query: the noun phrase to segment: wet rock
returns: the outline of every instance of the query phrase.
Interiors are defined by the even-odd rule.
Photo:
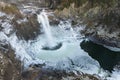
[[[31,15],[33,16],[27,16],[27,19],[26,17],[21,20],[17,19],[19,20],[17,22],[15,18],[13,21],[12,21],[14,25],[14,29],[16,30],[16,33],[19,39],[25,39],[26,40],[35,39],[38,35],[40,31],[40,27],[38,26],[40,26],[37,20],[37,19],[36,15]],[[22,21],[24,22],[21,22]]]

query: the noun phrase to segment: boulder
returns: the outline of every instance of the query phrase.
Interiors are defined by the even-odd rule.
[[[30,15],[32,16],[28,16],[22,19],[18,19],[16,22],[16,19],[13,19],[12,23],[13,21],[13,26],[16,31],[16,33],[19,39],[29,40],[34,39],[37,37],[40,31],[40,26],[37,20],[37,16],[35,15]]]

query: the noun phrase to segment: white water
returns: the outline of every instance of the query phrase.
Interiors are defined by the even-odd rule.
[[[38,22],[41,23],[43,28],[46,35],[45,37],[48,39],[46,39],[47,41],[46,40],[47,45],[46,43],[47,46],[52,48],[53,47],[55,46],[55,43],[53,38],[51,32],[49,21],[47,14],[44,10],[43,12],[41,12],[38,16],[37,14],[38,20]]]
[[[5,42],[10,43],[10,44],[15,51],[16,56],[22,61],[24,62],[25,67],[31,64],[36,63],[36,64],[41,63],[45,63],[47,64],[46,67],[50,67],[60,69],[70,70],[75,71],[81,71],[85,73],[94,74],[96,74],[104,78],[106,77],[107,73],[102,70],[101,69],[99,63],[93,59],[85,52],[80,48],[80,45],[79,45],[82,40],[82,39],[79,40],[75,37],[77,36],[82,37],[79,33],[80,28],[72,28],[72,31],[71,29],[71,25],[68,21],[66,25],[66,23],[62,22],[60,25],[56,26],[51,26],[52,37],[53,37],[56,42],[60,42],[63,44],[61,48],[57,50],[53,51],[48,51],[42,50],[42,46],[44,45],[48,45],[46,43],[46,37],[45,39],[46,34],[39,35],[39,37],[35,40],[27,42],[25,41],[19,40],[15,33],[14,33],[9,36],[5,35],[8,34],[11,30],[11,28],[12,26],[6,23],[0,23],[4,25],[3,29],[4,30],[0,32],[0,41],[3,41],[5,44]],[[115,70],[111,75],[111,77],[107,77],[107,80],[119,80],[120,78],[120,72],[119,70]],[[70,29],[65,30],[67,29],[65,28],[70,28]]]
[[[69,69],[75,71],[75,70],[80,71],[82,71],[86,73],[93,74],[98,74],[100,69],[99,63],[93,59],[85,52],[80,48],[80,42],[83,40],[77,40],[76,36],[79,35],[81,37],[77,31],[75,34],[73,27],[72,29],[71,23],[67,22],[61,22],[60,25],[54,27],[49,25],[49,22],[47,16],[45,12],[41,12],[40,16],[39,14],[38,17],[38,22],[42,24],[44,28],[45,34],[40,35],[35,42],[32,42],[30,46],[27,50],[28,51],[35,55],[33,56],[35,57],[46,62],[46,66],[52,66],[53,68],[62,69]],[[54,50],[44,50],[43,51],[42,46],[47,46],[46,41],[45,35],[46,37],[47,35],[48,43],[51,40],[50,44],[48,45],[52,46],[50,45],[56,42],[53,42],[56,41],[58,43],[62,43],[62,47],[60,49]],[[76,28],[76,30],[78,29],[80,28]],[[52,32],[52,36],[51,34],[50,32]],[[54,41],[52,40],[54,39]]]

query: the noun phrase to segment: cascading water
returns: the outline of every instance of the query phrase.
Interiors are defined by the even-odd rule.
[[[56,45],[52,36],[50,27],[49,20],[47,16],[47,13],[44,11],[42,11],[38,16],[37,14],[38,19],[37,17],[39,23],[41,23],[43,28],[46,35],[47,40],[46,38],[47,41],[45,42],[48,44],[44,44],[48,46],[46,47],[52,48],[56,46]]]

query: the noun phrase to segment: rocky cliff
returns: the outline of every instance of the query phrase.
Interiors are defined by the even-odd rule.
[[[120,48],[120,1],[118,0],[99,0],[101,1],[95,0],[66,0],[64,1],[60,0],[61,2],[61,4],[58,4],[59,6],[60,7],[56,6],[55,14],[58,18],[67,19],[71,19],[71,21],[73,24],[74,25],[79,24],[83,23],[82,24],[86,25],[86,27],[83,31],[82,33],[87,37],[94,42],[104,45],[115,47],[116,47]]]

